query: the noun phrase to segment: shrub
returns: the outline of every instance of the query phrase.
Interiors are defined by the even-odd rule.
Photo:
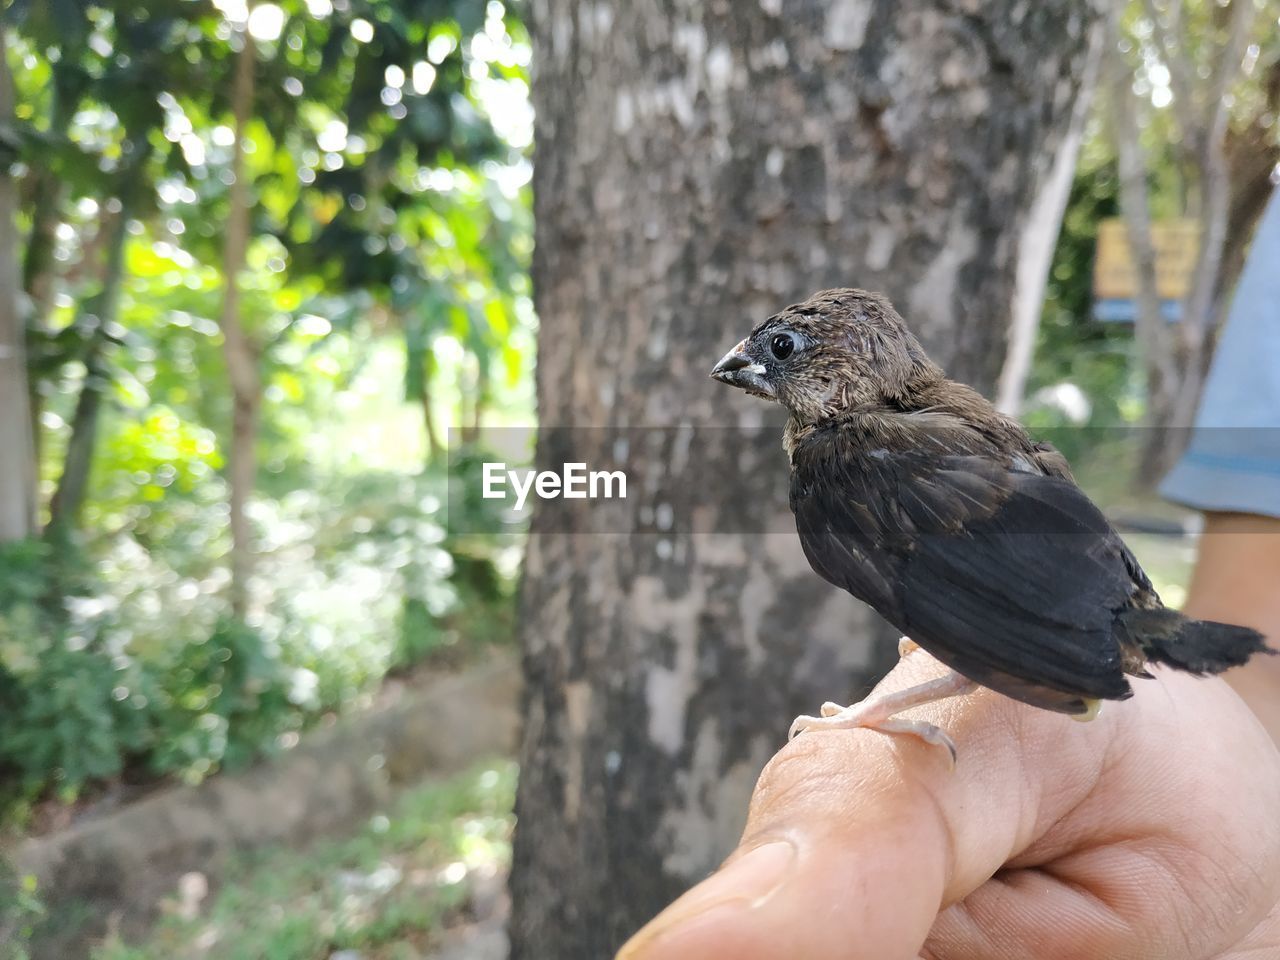
[[[29,541],[0,546],[0,821],[11,818],[39,796],[75,800],[88,784],[172,776],[195,782],[219,768],[247,763],[326,711],[342,709],[369,690],[390,669],[409,666],[465,639],[510,637],[512,562],[498,562],[501,548],[470,537],[465,544],[449,541],[440,522],[442,478],[368,474],[333,481],[334,489],[301,491],[256,503],[254,518],[260,537],[256,612],[246,624],[227,616],[224,569],[205,555],[224,521],[215,504],[191,503],[159,547],[124,534],[83,547]]]

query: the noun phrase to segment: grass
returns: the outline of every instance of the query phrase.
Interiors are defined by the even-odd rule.
[[[338,950],[357,950],[362,960],[411,960],[431,947],[449,920],[461,918],[475,872],[504,870],[509,863],[516,769],[512,762],[489,762],[448,781],[424,785],[403,794],[388,813],[374,817],[352,837],[320,840],[303,850],[272,848],[247,856],[233,865],[220,889],[192,916],[182,917],[176,904],[143,943],[128,945],[116,939],[95,950],[93,960],[325,960]]]

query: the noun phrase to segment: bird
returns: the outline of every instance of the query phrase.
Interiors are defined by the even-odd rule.
[[[783,445],[791,465],[789,498],[803,552],[816,574],[866,603],[903,634],[900,656],[922,648],[949,669],[945,676],[849,706],[826,702],[819,717],[801,716],[792,724],[789,739],[807,731],[860,728],[913,735],[947,750],[954,765],[958,749],[949,734],[935,725],[898,716],[910,708],[985,687],[1025,704],[1089,721],[1105,701],[1122,701],[1134,695],[1130,679],[1151,679],[1148,666],[1157,664],[1200,676],[1217,674],[1269,649],[1262,634],[1248,627],[1192,619],[1166,607],[1133,553],[1074,479],[1067,461],[1051,444],[1033,439],[1019,422],[1001,413],[975,389],[946,377],[885,296],[857,288],[826,289],[763,320],[712,368],[711,378],[787,408]]]

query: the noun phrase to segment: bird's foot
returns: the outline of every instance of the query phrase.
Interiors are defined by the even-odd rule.
[[[872,704],[862,703],[842,708],[832,703],[823,704],[821,717],[802,715],[794,720],[789,733],[789,740],[804,732],[826,730],[863,728],[888,733],[912,734],[927,743],[947,749],[953,767],[957,759],[958,751],[953,739],[937,725],[923,721],[913,721],[902,718],[888,717],[878,720],[866,717],[864,707]]]
[[[922,648],[909,637],[904,636],[898,640],[898,654],[900,659],[905,658]]]
[[[895,715],[912,707],[972,691],[977,685],[952,671],[946,676],[877,698],[871,698],[847,707],[831,702],[823,704],[820,717],[800,716],[791,724],[789,740],[803,732],[842,729],[866,728],[888,733],[911,734],[930,744],[946,748],[953,766],[957,756],[956,744],[946,732],[932,723],[903,719]]]

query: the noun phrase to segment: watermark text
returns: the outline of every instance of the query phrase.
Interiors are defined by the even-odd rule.
[[[549,470],[537,471],[526,468],[509,470],[505,462],[485,462],[483,466],[482,497],[486,499],[506,499],[508,488],[515,494],[515,510],[522,510],[531,491],[541,499],[626,499],[627,477],[623,471],[588,470],[586,462],[565,462],[559,472]]]

